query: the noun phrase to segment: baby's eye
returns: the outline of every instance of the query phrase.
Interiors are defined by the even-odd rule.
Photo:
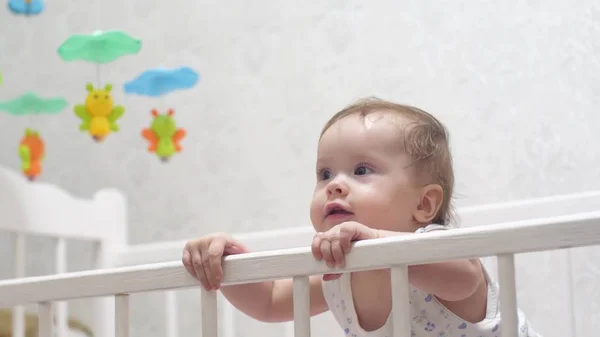
[[[359,175],[364,175],[372,172],[373,171],[369,168],[365,166],[360,166],[356,168],[354,174]]]
[[[331,178],[331,172],[328,170],[322,170],[319,174],[319,178],[322,180],[327,180]]]

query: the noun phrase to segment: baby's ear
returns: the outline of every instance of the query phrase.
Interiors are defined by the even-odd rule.
[[[443,190],[441,186],[437,184],[430,184],[423,187],[421,191],[420,201],[414,213],[415,220],[419,223],[431,223],[436,216],[442,204],[444,196]]]

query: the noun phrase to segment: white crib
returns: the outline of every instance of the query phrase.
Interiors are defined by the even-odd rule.
[[[41,335],[67,337],[66,316],[75,317],[89,325],[97,337],[128,336],[128,293],[162,290],[167,304],[165,323],[168,337],[176,337],[180,334],[175,296],[177,289],[194,287],[196,283],[185,272],[179,261],[184,242],[167,242],[130,246],[127,241],[126,200],[117,190],[100,190],[91,201],[75,198],[54,185],[28,182],[17,173],[0,167],[0,230],[15,232],[16,241],[15,262],[15,279],[0,282],[0,308],[11,308],[17,305],[39,303]],[[571,336],[590,336],[595,333],[579,317],[590,313],[576,313],[575,266],[582,249],[596,249],[600,248],[570,248],[600,244],[600,191],[577,194],[459,209],[462,229],[446,234],[427,236],[432,240],[446,244],[443,249],[416,255],[399,254],[409,249],[419,249],[419,243],[396,238],[379,242],[359,243],[348,260],[348,268],[354,270],[386,266],[399,263],[408,264],[456,257],[481,256],[494,277],[500,277],[501,288],[510,290],[513,283],[512,253],[539,252],[516,255],[516,295],[507,290],[503,292],[504,311],[511,309],[515,296],[534,324],[546,337]],[[203,336],[216,336],[237,337],[243,332],[245,337],[263,336],[265,329],[282,329],[284,336],[307,336],[310,330],[314,336],[342,335],[329,313],[308,320],[305,311],[306,297],[302,295],[306,275],[323,273],[326,268],[312,259],[308,248],[313,232],[311,227],[238,235],[252,250],[265,252],[229,257],[225,261],[226,281],[239,283],[261,279],[297,276],[296,321],[285,324],[239,323],[240,313],[221,299],[215,312],[216,296],[202,291],[202,323]],[[65,272],[65,237],[96,241],[96,268],[114,268],[24,279],[25,236],[36,234],[56,238],[56,274]],[[541,263],[555,263],[557,270],[552,275],[529,273],[529,267]],[[536,298],[546,294],[550,290],[554,292],[542,309],[534,303]],[[15,326],[21,327],[23,307],[16,306],[14,318]],[[397,265],[396,281],[402,288],[404,267]],[[466,239],[472,249],[467,250],[455,249],[462,239]],[[499,267],[503,272],[498,276],[495,254],[503,253]],[[49,303],[58,300],[70,300],[68,309],[64,302],[52,307]],[[395,306],[402,302],[402,292],[395,293]],[[14,337],[23,337],[23,329],[15,329]],[[399,322],[403,321],[402,310],[395,310]],[[524,237],[527,233],[537,236],[529,240]],[[257,271],[256,262],[266,267]],[[509,234],[505,228],[513,228],[515,232]],[[481,227],[501,223],[506,225]],[[51,312],[56,312],[55,324]],[[393,260],[383,258],[396,255]],[[372,258],[381,258],[378,263]]]

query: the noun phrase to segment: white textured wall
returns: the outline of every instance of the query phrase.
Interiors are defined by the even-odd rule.
[[[312,190],[315,147],[320,127],[333,112],[360,96],[375,95],[420,106],[440,117],[450,127],[456,168],[458,205],[600,189],[599,110],[600,7],[593,1],[460,1],[446,2],[330,0],[253,2],[118,0],[71,1],[47,0],[48,11],[36,18],[12,17],[5,8],[0,10],[0,71],[4,76],[0,97],[7,100],[32,89],[44,96],[64,95],[70,102],[69,110],[55,117],[17,118],[0,113],[0,165],[19,167],[16,149],[24,127],[32,125],[46,138],[48,152],[43,179],[60,185],[77,195],[88,196],[101,187],[114,186],[127,192],[130,204],[130,238],[133,243],[186,238],[218,230],[238,232],[308,224],[308,205]],[[78,130],[79,123],[70,108],[85,98],[85,83],[95,79],[95,67],[90,64],[60,62],[55,49],[69,34],[91,32],[97,29],[121,29],[144,40],[141,54],[102,67],[102,78],[116,84],[116,101],[128,107],[119,131],[99,146]],[[122,83],[149,67],[188,65],[200,71],[202,79],[195,89],[159,100],[125,96],[119,89]],[[183,153],[166,166],[148,153],[139,133],[150,121],[149,110],[153,108],[175,107],[179,124],[188,130]],[[162,329],[161,322],[155,320],[161,301],[154,295],[139,296],[134,315],[136,335],[149,335],[152,328]],[[46,240],[36,239],[29,245],[40,247],[41,253],[31,254],[29,272],[35,275],[52,270],[43,256],[52,249]],[[86,244],[78,244],[70,251],[73,268],[84,268],[89,261]],[[584,305],[596,315],[581,325],[599,324],[598,303]],[[2,236],[0,254],[9,253],[10,241]],[[0,268],[3,278],[11,274],[3,264]],[[552,264],[540,264],[540,268],[552,268]],[[187,313],[188,320],[198,316]]]

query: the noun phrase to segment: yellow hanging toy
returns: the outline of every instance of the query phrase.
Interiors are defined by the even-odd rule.
[[[80,131],[88,131],[95,141],[100,142],[111,132],[116,132],[120,129],[116,122],[124,113],[125,108],[119,105],[115,106],[111,95],[112,85],[108,84],[102,89],[96,89],[90,82],[86,86],[88,93],[84,105],[79,104],[74,107],[75,114],[82,120],[80,127]]]

